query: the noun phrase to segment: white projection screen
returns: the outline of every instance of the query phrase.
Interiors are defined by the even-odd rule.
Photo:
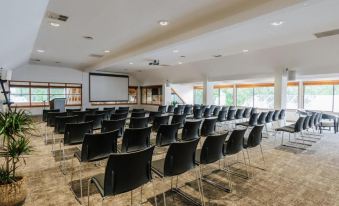
[[[124,75],[118,75],[98,73],[90,73],[89,76],[89,101],[92,102],[107,102],[124,101],[128,101],[128,95],[129,77]]]

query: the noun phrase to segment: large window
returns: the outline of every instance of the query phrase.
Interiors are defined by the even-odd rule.
[[[161,105],[162,103],[162,87],[161,85],[159,86],[151,86],[141,87],[141,92],[142,96],[141,101],[142,104]]]
[[[334,84],[331,82],[304,82],[304,109],[311,110],[332,111],[333,111],[334,107],[333,100],[334,102]]]
[[[10,89],[10,100],[14,102],[14,106],[31,107],[36,107],[47,106],[49,105],[49,101],[55,98],[66,98],[66,106],[81,106],[82,102],[82,84],[66,83],[39,82],[17,81],[10,81],[9,85]]]
[[[197,86],[195,86],[194,89],[194,96],[193,94],[194,98],[194,104],[203,104],[203,87]]]
[[[255,84],[253,85],[237,85],[237,106],[252,107],[265,108],[270,109],[274,108],[274,85],[272,84]]]
[[[218,85],[214,86],[213,94],[214,104],[219,105],[224,105],[229,106],[234,105],[233,100],[233,85]]]
[[[91,102],[92,105],[120,105],[137,104],[138,102],[138,87],[136,86],[129,86],[128,91],[128,102]]]
[[[286,108],[289,109],[298,109],[298,105],[299,91],[299,83],[297,82],[289,82],[288,84],[286,94],[287,92],[286,103]]]
[[[185,104],[185,103],[182,98],[178,95],[176,91],[172,88],[171,91],[171,101],[173,105],[173,103],[176,104]]]

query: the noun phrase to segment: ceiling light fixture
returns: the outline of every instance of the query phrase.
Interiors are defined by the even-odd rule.
[[[50,22],[50,25],[54,27],[59,27],[61,25],[58,23],[54,22]]]
[[[246,49],[245,49],[241,51],[244,53],[246,53],[250,51]]]
[[[135,64],[133,62],[129,62],[130,66],[131,65]]]
[[[93,40],[94,38],[90,36],[84,36],[82,37],[88,40]]]
[[[105,50],[104,52],[106,53],[110,53],[110,50]]]
[[[178,62],[179,65],[183,64],[183,62]]]
[[[178,53],[180,51],[178,50],[173,50],[173,53]]]
[[[41,49],[37,49],[39,50],[35,50],[40,53],[44,53],[45,51]]]
[[[166,26],[170,23],[166,20],[161,20],[157,22],[162,26]]]
[[[284,21],[275,21],[277,22],[272,22],[271,25],[274,26],[279,26],[285,23]]]

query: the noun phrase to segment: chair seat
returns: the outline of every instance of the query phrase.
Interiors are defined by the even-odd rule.
[[[295,132],[294,127],[288,126],[283,126],[285,127],[277,128],[276,131],[280,131],[285,132],[294,133]]]
[[[103,196],[104,198],[104,183],[105,175],[103,174],[99,174],[94,176],[91,178],[92,183],[94,183],[94,184],[98,190],[102,198]]]
[[[164,169],[165,159],[161,159],[153,161],[152,162],[152,169],[155,173],[161,177],[164,177]]]

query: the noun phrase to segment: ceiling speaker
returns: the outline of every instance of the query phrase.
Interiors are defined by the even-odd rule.
[[[288,77],[287,75],[288,81],[295,81],[296,79],[296,71],[288,70]]]

